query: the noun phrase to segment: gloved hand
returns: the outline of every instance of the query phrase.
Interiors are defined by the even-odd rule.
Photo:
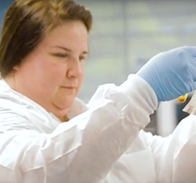
[[[196,47],[190,46],[185,46],[166,51],[168,52],[163,52],[155,56],[148,61],[136,74],[144,79],[152,88],[155,92],[158,98],[158,102],[167,101],[174,99],[180,96],[190,92],[196,89]]]

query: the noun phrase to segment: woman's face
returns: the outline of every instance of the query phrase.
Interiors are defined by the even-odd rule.
[[[86,57],[88,53],[88,33],[86,28],[82,22],[78,21],[71,21],[57,27],[47,34],[43,40],[24,60],[22,64],[14,68],[15,72],[14,79],[14,89],[30,98],[39,104],[43,107],[49,112],[51,112],[59,118],[59,119],[63,117],[68,109],[71,105],[79,90],[83,79],[83,61]]]

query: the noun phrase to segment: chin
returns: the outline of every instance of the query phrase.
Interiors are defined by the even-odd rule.
[[[63,106],[59,107],[55,106],[55,109],[54,107],[52,111],[51,111],[56,117],[60,119],[67,114],[67,113],[69,109],[70,108],[62,107]]]
[[[60,100],[62,101],[57,101],[55,102],[55,106],[61,110],[68,110],[72,105],[75,98],[76,97],[65,97],[67,98],[62,100],[64,101]]]

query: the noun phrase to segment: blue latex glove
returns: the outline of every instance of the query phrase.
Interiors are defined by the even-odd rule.
[[[156,94],[159,102],[172,100],[178,97],[187,93],[191,92],[196,89],[196,47],[190,46],[184,46],[167,51],[159,54],[150,59],[136,74],[141,77],[152,87]]]

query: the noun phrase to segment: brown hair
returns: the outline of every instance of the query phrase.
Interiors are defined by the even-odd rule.
[[[4,17],[1,33],[0,48],[0,72],[2,77],[4,77],[12,71],[14,66],[19,65],[26,56],[38,45],[45,35],[46,33],[62,23],[66,21],[70,21],[77,20],[82,21],[86,27],[88,32],[90,31],[92,24],[92,16],[90,12],[85,7],[80,5],[73,1],[69,0],[15,0],[8,9]]]

